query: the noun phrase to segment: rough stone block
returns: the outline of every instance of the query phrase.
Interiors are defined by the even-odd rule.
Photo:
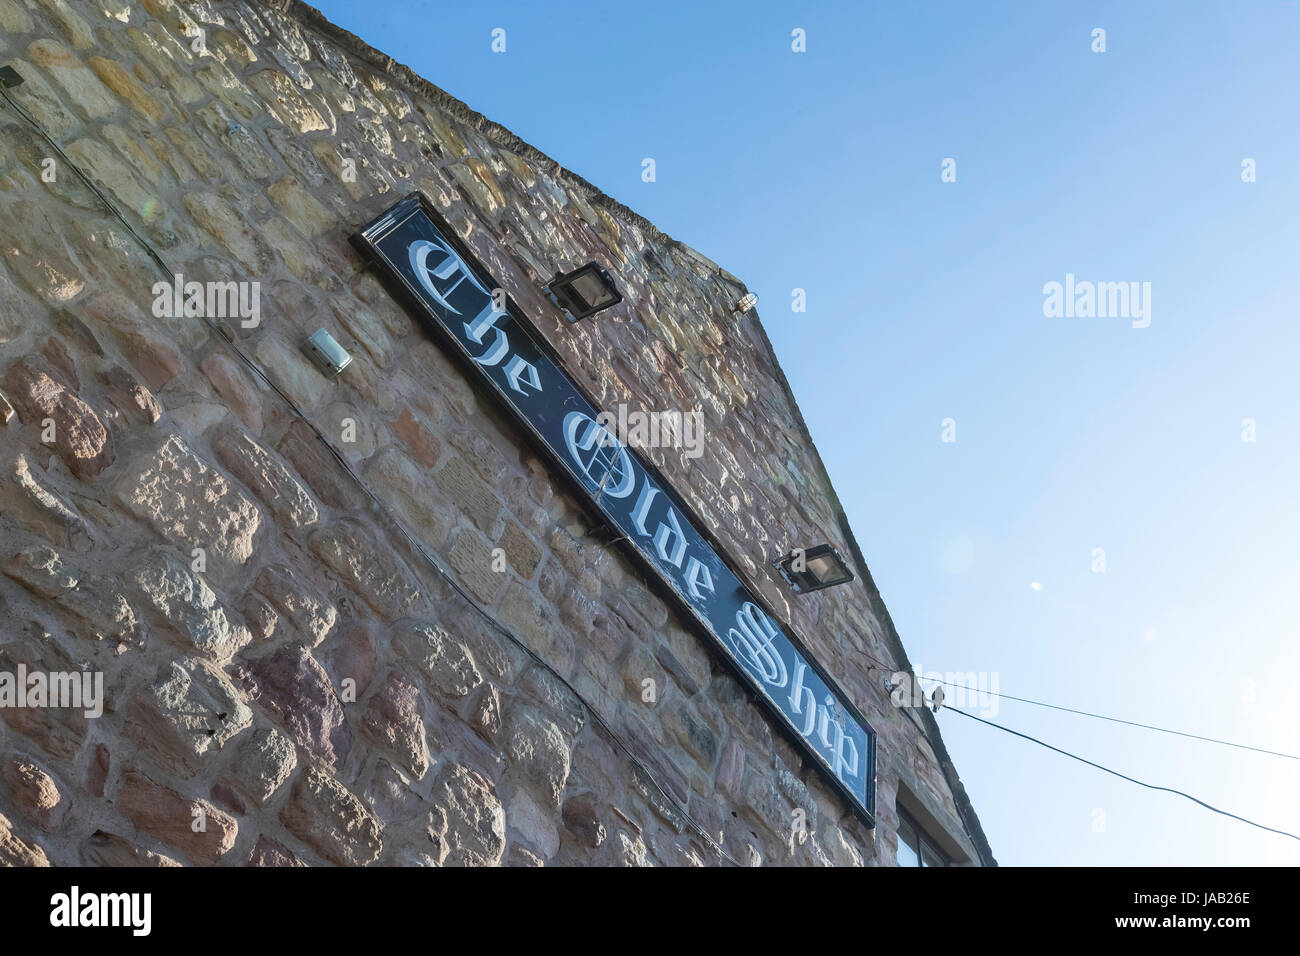
[[[418,779],[423,777],[429,767],[429,755],[423,719],[424,703],[418,686],[399,671],[391,671],[385,682],[370,699],[362,723],[363,730],[382,750],[391,755]]]
[[[51,865],[43,849],[38,845],[27,842],[14,833],[10,821],[0,813],[0,867],[46,867]]]
[[[129,464],[115,486],[114,495],[120,504],[188,554],[195,548],[203,548],[209,557],[241,566],[252,555],[254,539],[261,522],[261,515],[253,502],[232,486],[228,479],[197,456],[179,435],[170,435],[156,450],[143,454]]]
[[[382,848],[382,823],[359,799],[336,780],[309,766],[299,778],[290,801],[281,813],[281,820],[291,833],[332,862],[346,866],[367,865],[377,859]]]
[[[211,864],[218,862],[233,847],[239,826],[234,818],[206,801],[188,798],[156,782],[139,770],[129,769],[124,772],[115,803],[116,808],[141,832],[179,850],[196,863]]]
[[[392,646],[398,653],[418,666],[431,683],[431,689],[449,699],[463,698],[484,681],[473,655],[466,646],[437,624],[427,622],[413,621],[401,623],[394,628]]]
[[[494,866],[499,864],[505,849],[505,813],[502,804],[490,782],[468,766],[447,763],[434,784],[431,800],[434,806],[429,829],[444,845],[446,866]]]
[[[491,604],[504,585],[506,576],[504,572],[494,570],[495,559],[492,546],[483,536],[473,529],[465,528],[458,533],[448,555],[448,562],[458,575],[461,582],[482,604]]]
[[[499,534],[498,523],[501,505],[493,492],[472,467],[463,458],[454,457],[436,474],[436,483],[443,492],[478,528],[490,537],[495,537]]]
[[[195,650],[214,660],[226,660],[250,639],[247,629],[232,623],[208,584],[168,552],[158,551],[145,558],[131,574],[131,578],[146,604],[156,610],[161,630],[182,646]]]
[[[220,673],[198,658],[166,663],[159,668],[155,682],[139,692],[128,708],[127,735],[162,767],[179,776],[188,777],[196,773],[210,754],[219,749],[252,724],[252,714],[237,689]]]
[[[313,533],[309,541],[312,551],[383,618],[391,620],[403,617],[425,602],[420,583],[391,548],[381,546],[372,532],[356,522],[341,522],[320,529]]]
[[[280,526],[292,530],[316,523],[319,516],[318,507],[308,492],[284,464],[274,455],[236,428],[220,429],[212,440],[213,449],[221,463],[260,499]]]
[[[246,687],[254,700],[267,707],[282,719],[291,737],[299,744],[335,768],[342,767],[352,746],[353,737],[344,712],[344,706],[324,670],[302,644],[295,643],[280,648],[265,656],[238,662],[233,670],[236,680]]]
[[[48,429],[52,429],[48,442],[49,446],[80,479],[87,480],[98,474],[113,461],[114,455],[108,431],[96,413],[70,389],[27,361],[11,365],[3,381],[5,392],[23,424],[40,429],[43,441]]]
[[[292,739],[274,728],[264,727],[251,734],[241,747],[237,758],[230,771],[236,787],[241,790],[259,806],[264,805],[290,777],[297,764],[297,754]]]
[[[260,572],[253,586],[255,591],[266,597],[270,603],[297,632],[309,647],[317,646],[331,631],[338,619],[338,610],[304,580],[303,576],[286,565],[269,565]]]

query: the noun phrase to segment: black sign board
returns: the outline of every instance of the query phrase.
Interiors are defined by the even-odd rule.
[[[458,357],[475,368],[478,375],[519,419],[604,518],[621,532],[643,564],[660,579],[689,618],[695,621],[772,713],[777,722],[869,824],[874,826],[875,732],[805,648],[789,634],[711,545],[698,519],[655,469],[617,438],[586,393],[562,368],[551,350],[422,194],[405,198],[354,236],[352,242],[380,268],[389,286]]]

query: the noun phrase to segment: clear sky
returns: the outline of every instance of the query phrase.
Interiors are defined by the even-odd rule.
[[[913,662],[924,671],[979,674],[1003,692],[1292,753],[1300,752],[1300,701],[1292,696],[1300,669],[1300,315],[1300,215],[1300,5],[1294,2],[982,3],[557,2],[313,0],[330,18],[447,90],[742,278],[760,297],[759,311]],[[1177,796],[1142,789],[993,729],[941,711],[943,736],[1002,864],[1300,864],[1300,843],[1212,814]],[[1275,827],[1300,833],[1300,763],[1001,701],[992,719],[1130,775]],[[1124,318],[1045,317],[1044,284],[1077,280],[1150,283],[1148,328]],[[492,29],[506,30],[506,53],[491,52]],[[806,289],[807,312],[791,310],[793,289]],[[793,29],[806,30],[806,53],[791,51]],[[940,181],[944,159],[955,159],[956,182]],[[656,182],[641,181],[645,157],[656,160]],[[1094,28],[1105,29],[1105,53],[1092,52]],[[1254,159],[1257,182],[1242,182],[1245,158]],[[943,442],[943,420],[954,420],[956,442]],[[1256,441],[1243,441],[1243,420],[1253,419]]]

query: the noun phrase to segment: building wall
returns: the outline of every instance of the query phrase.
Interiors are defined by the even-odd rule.
[[[788,545],[829,541],[857,555],[830,484],[756,316],[734,313],[743,284],[498,127],[295,2],[256,4],[160,0],[0,0],[0,58],[26,81],[8,92],[58,148],[0,102],[0,590],[0,670],[102,671],[107,705],[98,719],[69,710],[0,708],[0,862],[312,864],[892,864],[897,792],[902,785],[973,862],[986,850],[930,719],[892,707],[881,681],[906,659],[863,564],[857,584],[795,599],[769,566]],[[877,828],[867,829],[779,733],[759,705],[618,549],[601,540],[568,488],[388,294],[346,241],[357,228],[413,190],[424,191],[605,408],[703,410],[704,456],[644,451],[717,536],[735,565],[802,639],[878,731]],[[187,280],[260,283],[261,321],[155,317],[153,285],[174,272]],[[592,258],[615,272],[626,301],[597,320],[569,326],[537,291],[538,280]],[[352,367],[330,382],[298,352],[301,339],[323,325],[354,354]]]

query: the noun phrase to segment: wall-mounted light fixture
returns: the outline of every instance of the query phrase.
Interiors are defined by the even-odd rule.
[[[314,333],[302,344],[302,349],[312,360],[315,365],[329,378],[334,378],[344,370],[352,361],[352,357],[323,327]]]
[[[855,577],[837,551],[829,545],[823,544],[807,549],[794,549],[788,556],[776,563],[778,568],[796,593],[806,593],[853,581]]]
[[[557,273],[542,289],[564,313],[570,322],[577,322],[622,301],[622,296],[617,290],[610,275],[598,265],[593,262],[567,273]]]
[[[11,66],[0,67],[0,82],[6,88],[10,89],[21,85],[24,81],[23,77]]]
[[[758,296],[753,293],[747,293],[734,305],[734,311],[742,315],[746,314],[756,307],[758,300]]]

